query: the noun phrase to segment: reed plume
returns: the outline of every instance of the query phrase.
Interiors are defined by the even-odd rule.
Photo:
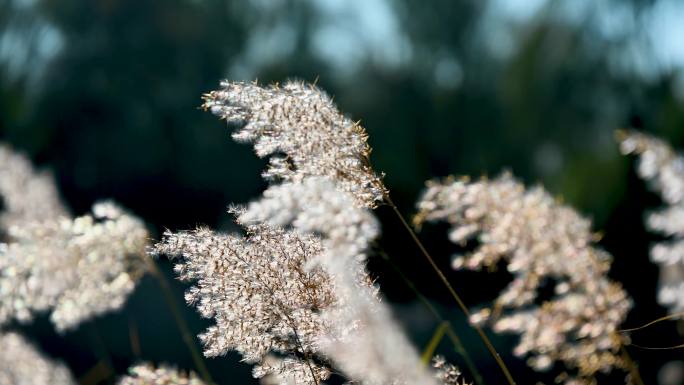
[[[142,222],[112,203],[104,202],[93,205],[92,213],[72,219],[62,217],[11,227],[8,232],[11,242],[0,245],[0,290],[3,294],[0,304],[0,324],[13,319],[24,322],[31,320],[35,312],[49,311],[51,320],[59,332],[76,327],[80,322],[121,307],[144,271],[145,266],[140,257],[144,255],[148,234]]]
[[[129,374],[119,379],[116,385],[205,385],[205,382],[199,379],[196,374],[192,372],[188,373],[183,372],[171,367],[163,365],[155,368],[152,364],[146,363],[141,363],[129,368]]]
[[[618,353],[624,342],[615,334],[631,306],[631,301],[621,286],[607,277],[612,256],[595,246],[596,237],[591,231],[591,223],[569,207],[559,203],[540,187],[527,189],[508,173],[493,180],[483,179],[475,181],[448,179],[442,182],[431,181],[418,204],[417,224],[429,221],[445,221],[450,224],[449,239],[462,247],[473,241],[477,244],[474,251],[454,257],[452,265],[455,269],[495,269],[501,261],[515,278],[496,299],[492,307],[484,308],[472,316],[471,323],[490,322],[495,331],[518,334],[521,338],[513,353],[518,356],[529,356],[528,363],[537,370],[549,370],[557,360],[564,363],[573,373],[562,373],[560,377],[567,383],[591,383],[597,372],[609,372],[613,367],[624,368],[628,366]],[[540,297],[540,291],[544,286],[554,290],[550,298]]]
[[[72,377],[68,369],[63,365],[45,357],[40,353],[29,343],[22,337],[18,334],[13,332],[0,332],[0,347],[3,351],[0,355],[0,385],[76,385],[77,383]]]
[[[90,214],[74,218],[70,217],[59,199],[54,182],[48,174],[36,172],[26,158],[4,145],[0,147],[0,159],[5,161],[0,167],[0,192],[5,203],[5,209],[0,217],[0,228],[4,233],[4,243],[0,243],[0,326],[14,320],[21,322],[30,321],[36,312],[50,312],[50,318],[59,332],[76,327],[82,321],[121,307],[144,271],[143,260],[148,234],[142,221],[111,202],[95,203]]]
[[[236,141],[253,143],[256,154],[260,157],[270,156],[268,168],[262,173],[265,178],[276,181],[300,181],[309,176],[327,176],[337,181],[339,188],[352,194],[359,203],[367,207],[372,207],[381,202],[387,191],[382,182],[382,176],[375,173],[369,164],[370,147],[367,142],[367,135],[363,127],[340,113],[328,95],[314,86],[299,81],[289,81],[281,86],[277,84],[265,87],[250,83],[222,81],[220,90],[205,94],[203,107],[227,122],[243,124],[232,136]]]
[[[323,250],[320,241],[314,236],[303,235],[265,224],[245,226],[246,236],[222,234],[203,228],[190,232],[166,233],[162,242],[154,246],[153,253],[171,256],[181,256],[182,260],[175,267],[181,280],[196,281],[196,285],[186,292],[186,302],[195,304],[202,317],[215,319],[216,324],[199,336],[205,348],[204,354],[210,357],[224,355],[231,350],[237,350],[246,362],[256,364],[254,375],[258,378],[273,373],[284,376],[292,376],[297,383],[315,383],[329,376],[330,368],[314,361],[313,356],[317,351],[316,340],[328,326],[319,315],[320,309],[330,306],[335,299],[326,273],[320,269],[306,270],[305,265]],[[260,365],[268,353],[275,353],[286,357],[278,362]]]
[[[323,310],[321,315],[331,325],[330,332],[318,340],[323,354],[331,359],[350,379],[366,384],[436,384],[437,380],[422,366],[417,353],[391,314],[391,309],[381,301],[378,288],[371,284],[365,265],[366,253],[370,243],[379,233],[379,225],[369,210],[354,205],[354,196],[340,189],[326,177],[308,178],[301,183],[284,183],[266,190],[262,199],[251,203],[240,217],[242,221],[258,222],[267,221],[275,225],[293,227],[297,232],[320,235],[324,250],[312,263],[328,272],[337,298],[335,305]]]
[[[28,158],[23,154],[16,151],[9,145],[0,143],[0,194],[3,204],[3,211],[0,215],[0,227],[4,232],[13,225],[53,218],[67,216],[68,212],[61,200],[52,176],[49,172],[44,171],[40,172],[36,171]]]
[[[640,177],[648,182],[652,190],[660,195],[665,204],[665,208],[649,213],[646,218],[646,226],[650,230],[670,238],[666,241],[658,242],[652,247],[650,254],[651,260],[660,266],[660,279],[657,299],[659,303],[668,308],[671,314],[684,313],[684,157],[678,154],[665,142],[657,138],[641,133],[633,131],[619,131],[618,136],[621,152],[625,154],[634,154],[638,156],[637,173]]]
[[[437,384],[438,380],[421,365],[418,355],[392,317],[390,309],[380,301],[379,292],[366,271],[365,260],[369,243],[380,233],[377,221],[369,210],[382,202],[387,192],[380,177],[369,166],[367,137],[361,126],[342,115],[328,96],[315,87],[298,82],[262,87],[256,84],[221,82],[221,89],[204,95],[204,108],[229,122],[243,124],[232,136],[239,141],[253,142],[258,157],[271,156],[269,165],[263,176],[272,183],[260,199],[243,208],[231,209],[247,235],[222,235],[203,228],[191,232],[167,233],[161,243],[154,247],[153,253],[183,256],[177,268],[180,278],[198,283],[185,296],[189,303],[195,303],[203,316],[215,319],[216,325],[201,336],[207,355],[219,355],[235,348],[245,360],[256,364],[253,374],[270,382],[319,384],[338,367],[350,383],[377,384]]]
[[[231,350],[239,351],[246,362],[255,363],[254,377],[275,376],[282,383],[320,384],[337,366],[352,381],[367,384],[385,384],[438,383],[422,367],[417,354],[392,317],[389,308],[379,300],[378,291],[365,269],[365,253],[369,243],[378,233],[378,223],[368,211],[355,205],[354,197],[337,189],[326,177],[308,178],[301,183],[285,183],[269,188],[262,199],[251,203],[246,209],[233,209],[239,223],[246,228],[246,236],[220,235],[203,228],[192,232],[170,233],[153,249],[156,254],[179,255],[184,258],[176,269],[182,279],[196,281],[197,285],[189,290],[186,299],[196,305],[203,316],[216,319],[217,324],[201,336],[208,356],[222,355]]]

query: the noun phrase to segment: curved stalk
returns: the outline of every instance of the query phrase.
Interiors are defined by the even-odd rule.
[[[444,323],[447,325],[446,334],[454,346],[454,348],[457,352],[463,358],[468,369],[473,377],[475,384],[485,385],[485,382],[455,330],[450,321],[444,318],[440,313],[424,295],[418,290],[416,286],[401,270],[390,258],[383,250],[379,254],[388,262],[406,285],[416,296],[418,299],[428,310],[439,323]]]
[[[385,202],[390,206],[405,228],[409,233],[412,239],[440,279],[456,302],[458,306],[470,321],[471,316],[470,312],[461,298],[454,289],[434,260],[403,216],[388,194],[385,194]],[[482,328],[478,325],[469,322],[469,324],[478,334],[488,350],[493,357],[503,373],[509,385],[516,385],[516,384],[509,370],[489,339]]]
[[[176,303],[170,286],[163,274],[159,269],[153,258],[144,258],[151,273],[156,278],[163,293],[164,297],[178,327],[183,340],[191,354],[194,363],[199,373],[207,384],[214,384],[213,380],[205,364],[203,359],[196,346],[195,341]]]

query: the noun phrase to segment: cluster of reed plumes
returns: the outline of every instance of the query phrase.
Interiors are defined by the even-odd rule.
[[[298,82],[263,87],[255,83],[223,82],[220,89],[204,95],[204,108],[239,129],[232,136],[237,141],[252,143],[256,154],[270,160],[263,175],[270,185],[257,200],[229,208],[242,232],[228,235],[206,228],[166,232],[158,243],[150,242],[144,222],[111,202],[96,203],[91,214],[73,218],[62,204],[50,176],[35,172],[26,158],[0,146],[0,190],[6,207],[0,218],[0,345],[6,358],[0,358],[0,383],[74,384],[66,368],[43,357],[11,329],[13,322],[28,322],[38,313],[48,313],[58,332],[73,328],[83,321],[121,307],[142,275],[155,272],[153,257],[173,257],[178,278],[193,284],[184,299],[215,324],[198,336],[207,357],[217,357],[236,350],[264,384],[321,384],[330,380],[369,385],[466,384],[459,369],[437,355],[429,368],[394,317],[366,266],[381,227],[372,210],[383,204],[392,208],[492,354],[510,385],[516,382],[482,328],[521,335],[513,354],[527,358],[531,368],[542,371],[558,369],[557,381],[569,384],[595,384],[596,374],[623,371],[626,383],[640,383],[637,367],[625,352],[630,340],[618,331],[633,303],[623,288],[608,277],[612,256],[598,247],[590,222],[537,187],[528,189],[508,174],[492,179],[431,181],[419,202],[415,224],[442,220],[450,223],[449,239],[462,246],[474,239],[478,247],[452,259],[454,269],[490,269],[503,262],[515,278],[491,305],[471,313],[390,198],[389,190],[369,161],[370,150],[364,128],[339,112],[330,97],[314,86]],[[671,207],[648,218],[649,228],[673,236],[674,243],[654,246],[651,258],[664,266],[660,301],[676,312],[684,307],[684,208],[684,162],[660,141],[634,133],[621,136],[624,152],[641,154],[640,175],[652,181]],[[197,364],[202,376],[144,363],[132,367],[119,384],[212,384],[212,379],[199,360]],[[553,282],[553,297],[539,299],[540,286]],[[16,363],[28,360],[37,363],[38,371]],[[521,383],[533,383],[532,379],[517,379]]]
[[[650,182],[652,189],[658,192],[667,206],[663,209],[649,214],[646,220],[647,227],[653,231],[671,237],[672,241],[656,243],[651,250],[651,260],[661,266],[661,279],[658,297],[658,301],[669,308],[672,314],[684,312],[684,158],[677,155],[671,147],[659,139],[635,132],[627,133],[619,131],[620,147],[621,151],[626,154],[637,154],[639,158],[637,171],[640,177]]]
[[[503,258],[515,279],[499,294],[492,308],[485,308],[471,316],[471,322],[492,322],[495,331],[521,334],[521,340],[513,352],[519,356],[534,355],[528,361],[535,369],[546,370],[559,360],[564,362],[566,367],[577,368],[581,379],[591,378],[598,372],[626,366],[617,353],[624,342],[615,333],[632,305],[619,284],[610,281],[606,275],[610,265],[610,257],[605,251],[595,248],[589,222],[570,208],[558,203],[540,187],[528,190],[507,174],[493,180],[484,179],[474,182],[455,180],[428,183],[428,188],[418,205],[420,210],[416,222],[446,220],[453,226],[448,235],[451,241],[464,245],[470,238],[477,238],[480,245],[466,256],[454,256],[452,264],[455,269],[471,269],[494,268]],[[548,280],[552,281],[554,297],[544,300],[543,306],[534,306],[540,286]]]

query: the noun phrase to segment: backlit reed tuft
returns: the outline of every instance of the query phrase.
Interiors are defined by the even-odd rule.
[[[34,347],[18,334],[13,332],[0,332],[0,348],[2,351],[0,355],[0,385],[76,385],[76,381],[72,377],[67,367],[43,356]]]
[[[313,360],[317,350],[316,340],[330,327],[320,317],[320,310],[333,305],[335,299],[328,275],[321,269],[306,270],[307,263],[323,251],[318,238],[264,224],[245,225],[245,236],[216,233],[204,227],[190,232],[166,233],[162,242],[154,246],[154,253],[182,257],[175,267],[180,279],[196,283],[186,293],[186,302],[195,306],[203,317],[212,318],[216,324],[200,335],[207,356],[221,356],[232,350],[238,351],[246,362],[256,364],[254,375],[259,378],[273,373],[294,377],[295,382],[310,384],[329,377],[329,368]],[[274,363],[264,359],[270,352],[286,357]]]
[[[60,332],[71,329],[84,320],[121,307],[144,271],[145,246],[148,236],[143,222],[111,202],[96,203],[91,213],[75,218],[70,217],[59,199],[56,186],[48,174],[36,172],[25,157],[2,144],[0,151],[0,193],[4,202],[4,210],[0,218],[0,225],[4,243],[0,243],[0,326],[14,320],[25,322],[31,320],[36,312],[50,312],[50,318]]]
[[[645,225],[652,231],[670,238],[666,241],[660,242],[652,247],[650,255],[652,261],[660,265],[660,278],[658,296],[658,302],[667,307],[672,314],[684,312],[684,157],[676,153],[668,144],[661,140],[638,132],[627,132],[619,131],[618,136],[622,153],[638,155],[637,173],[640,177],[649,182],[650,187],[660,195],[666,206],[659,210],[648,214]]]
[[[267,221],[275,225],[291,227],[299,232],[309,234],[320,234],[324,250],[312,262],[312,266],[319,266],[329,273],[331,283],[337,300],[334,306],[323,309],[322,316],[330,326],[330,332],[318,339],[321,353],[332,361],[350,380],[366,384],[436,384],[437,380],[421,364],[417,353],[401,328],[393,318],[391,310],[380,298],[378,288],[370,283],[365,265],[366,253],[370,243],[379,233],[379,225],[369,210],[354,205],[354,196],[338,188],[332,180],[318,177],[306,179],[301,183],[286,183],[266,189],[263,199],[252,202],[240,217],[244,221]]]
[[[11,227],[8,233],[10,241],[0,246],[0,324],[13,319],[24,322],[32,319],[34,312],[49,311],[51,320],[59,331],[71,329],[83,321],[111,310],[121,307],[144,271],[143,258],[148,235],[143,223],[112,203],[104,202],[93,205],[92,213],[76,218],[60,217]]]
[[[188,373],[183,372],[168,366],[155,367],[151,364],[147,363],[142,363],[129,368],[129,374],[119,379],[116,385],[205,385],[205,382],[199,379],[196,374],[192,372]]]
[[[30,161],[25,155],[15,151],[8,145],[0,143],[0,196],[2,197],[3,211],[0,215],[0,228],[5,230],[14,225],[19,225],[23,223],[66,216],[67,210],[62,203],[52,176],[47,171],[39,172],[34,169]]]
[[[325,306],[311,305],[311,296],[300,301],[297,305],[313,307],[318,329],[305,325],[282,330],[296,340],[305,340],[284,349],[274,349],[280,357],[265,354],[267,349],[263,347],[247,357],[261,360],[254,373],[257,377],[266,376],[268,382],[293,383],[318,383],[337,367],[351,383],[376,384],[437,384],[437,379],[422,366],[416,352],[392,317],[390,309],[380,299],[378,288],[372,283],[365,266],[367,248],[379,233],[379,225],[369,209],[385,201],[388,191],[369,163],[370,149],[365,131],[359,124],[342,115],[327,95],[314,86],[299,82],[290,82],[263,87],[255,83],[221,82],[221,89],[204,95],[204,108],[230,123],[242,125],[233,135],[234,140],[253,143],[258,157],[270,157],[270,163],[263,176],[272,183],[260,199],[252,203],[245,209],[234,210],[238,215],[238,222],[248,229],[248,243],[270,238],[259,234],[265,230],[280,231],[316,242],[317,250],[298,260],[294,266],[308,274],[320,271],[325,281],[318,291],[327,293]],[[268,252],[258,258],[268,261],[278,253]],[[287,240],[276,239],[280,249],[287,248]],[[167,235],[166,244],[179,235]],[[185,251],[186,258],[201,258]],[[277,263],[280,269],[291,268],[287,264]],[[320,368],[320,363],[330,363],[330,367]],[[236,342],[229,346],[241,351]],[[302,334],[298,329],[315,331]],[[157,252],[175,252],[158,248]],[[201,279],[207,274],[201,273],[195,278]]]
[[[502,260],[515,279],[499,295],[491,308],[486,308],[473,315],[471,322],[490,322],[495,331],[519,334],[521,338],[514,351],[517,356],[529,356],[529,365],[538,370],[549,370],[556,361],[562,361],[570,372],[560,375],[569,383],[590,383],[597,372],[609,372],[614,367],[623,368],[627,365],[618,354],[623,342],[616,332],[631,307],[631,301],[620,285],[610,280],[606,275],[610,267],[611,255],[595,246],[596,236],[591,231],[591,223],[569,207],[559,203],[540,187],[527,189],[507,173],[493,180],[483,179],[475,181],[448,179],[442,182],[428,182],[426,191],[418,203],[417,223],[428,221],[446,221],[451,225],[449,240],[462,246],[475,242],[476,246],[473,251],[453,257],[454,269],[495,269]],[[540,290],[546,287],[553,290],[549,298],[540,297]]]
[[[382,201],[387,191],[382,182],[382,176],[375,173],[369,162],[370,148],[367,142],[367,135],[363,127],[340,113],[330,97],[313,85],[295,81],[289,81],[282,85],[261,86],[255,83],[248,83],[223,81],[219,90],[204,95],[204,108],[229,122],[243,125],[232,136],[237,141],[254,143],[254,149],[259,157],[270,157],[268,168],[263,172],[264,177],[271,180],[296,182],[310,176],[326,176],[337,181],[339,189],[352,194],[357,202],[367,207],[373,207]]]

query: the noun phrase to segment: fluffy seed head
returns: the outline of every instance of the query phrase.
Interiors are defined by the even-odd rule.
[[[660,265],[660,277],[658,297],[658,302],[669,309],[671,314],[684,313],[684,157],[676,153],[668,144],[661,140],[638,132],[627,132],[619,131],[618,136],[621,151],[625,154],[638,154],[637,172],[640,177],[649,182],[652,189],[659,194],[665,203],[665,207],[648,215],[646,219],[646,226],[651,230],[669,237],[668,241],[658,243],[653,246],[650,253],[652,261]]]
[[[610,266],[611,255],[593,245],[596,238],[591,232],[590,222],[579,215],[572,209],[559,203],[540,187],[528,190],[508,174],[493,180],[484,179],[473,182],[449,179],[443,182],[429,182],[426,191],[418,204],[417,224],[426,221],[447,221],[451,226],[448,238],[464,247],[471,240],[478,242],[474,251],[454,257],[453,266],[457,269],[493,269],[503,260],[514,279],[495,301],[493,308],[484,309],[473,316],[472,322],[491,322],[495,331],[520,334],[521,340],[513,352],[519,356],[530,355],[529,364],[537,370],[548,370],[556,360],[563,361],[568,368],[578,368],[578,378],[568,377],[568,381],[592,378],[595,373],[625,366],[617,353],[623,341],[617,337],[616,331],[631,307],[631,302],[620,285],[608,279],[606,274]],[[539,291],[544,286],[554,288],[550,298],[539,298]],[[542,303],[536,307],[535,301]]]
[[[366,209],[354,205],[354,196],[337,187],[334,181],[327,178],[316,177],[303,180],[299,183],[287,183],[269,188],[262,199],[250,204],[246,212],[239,217],[244,221],[267,221],[274,224],[291,227],[299,232],[320,235],[324,251],[311,264],[328,272],[337,302],[333,305],[322,310],[322,317],[330,326],[329,333],[319,337],[320,352],[334,363],[351,380],[369,385],[392,384],[436,384],[437,380],[421,365],[418,355],[401,328],[394,319],[388,306],[381,301],[378,290],[369,279],[365,264],[366,253],[370,243],[379,233],[379,226],[373,215]]]
[[[253,83],[223,81],[220,90],[210,92],[204,96],[204,108],[228,122],[244,123],[243,127],[232,135],[235,140],[253,143],[257,155],[261,157],[271,156],[269,165],[263,176],[269,180],[300,181],[309,176],[326,176],[337,181],[339,188],[351,194],[359,204],[371,208],[383,200],[386,190],[379,175],[374,172],[369,163],[370,149],[365,131],[360,125],[341,114],[329,96],[314,86],[302,82],[290,81],[281,86],[277,85],[263,87]]]
[[[55,362],[43,356],[30,344],[22,337],[18,334],[13,332],[0,332],[0,347],[3,351],[0,355],[0,385],[75,385],[76,381],[72,377],[68,369],[63,364]]]
[[[35,311],[51,311],[50,319],[59,331],[70,329],[87,319],[121,307],[144,270],[145,247],[148,235],[143,223],[112,203],[104,202],[93,205],[93,213],[72,219],[61,217],[11,227],[8,234],[11,242],[0,245],[0,324],[12,320],[29,321]]]
[[[0,195],[5,209],[0,216],[0,228],[4,229],[26,222],[38,221],[51,218],[55,218],[67,215],[67,211],[61,201],[52,177],[48,172],[36,172],[27,157],[14,151],[11,147],[5,144],[0,144]]]
[[[142,363],[129,368],[129,375],[123,377],[118,381],[117,385],[205,385],[205,383],[198,378],[196,374],[192,372],[186,373],[167,366],[161,366],[157,368],[148,363]]]
[[[175,269],[181,279],[195,282],[195,286],[186,292],[186,301],[196,306],[202,316],[214,319],[216,323],[200,336],[207,356],[221,356],[232,350],[237,350],[248,363],[260,363],[253,374],[260,377],[275,371],[284,372],[283,364],[299,374],[305,365],[306,384],[315,383],[329,375],[327,367],[314,363],[311,358],[317,351],[317,338],[327,332],[328,325],[320,316],[320,310],[333,305],[336,300],[327,274],[321,269],[306,269],[307,264],[323,251],[318,238],[264,224],[246,225],[246,236],[220,234],[204,228],[190,232],[166,233],[162,242],[155,246],[154,253],[183,257]],[[287,356],[288,360],[280,361],[280,366],[264,363],[265,356],[271,352]]]

